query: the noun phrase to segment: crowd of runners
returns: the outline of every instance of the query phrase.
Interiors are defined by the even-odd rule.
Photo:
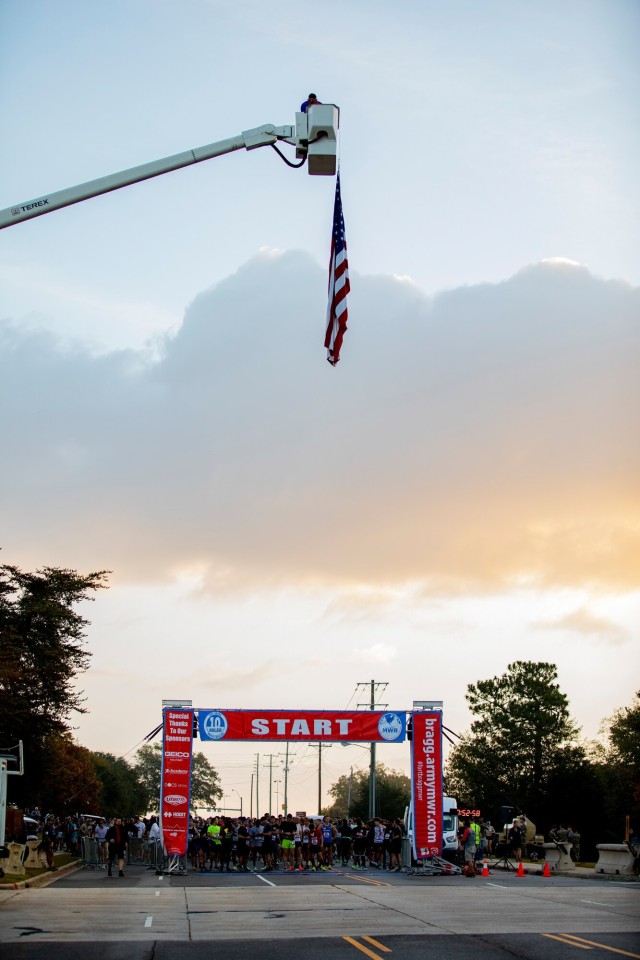
[[[358,869],[373,868],[399,871],[401,867],[401,847],[404,831],[402,821],[375,819],[368,821],[346,818],[334,821],[328,817],[313,819],[289,814],[285,817],[266,814],[259,818],[232,818],[224,816],[191,820],[189,832],[188,856],[193,871],[214,871],[269,872],[275,870],[292,871],[329,871],[336,865]]]

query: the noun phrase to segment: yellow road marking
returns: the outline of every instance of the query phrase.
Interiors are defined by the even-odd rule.
[[[580,944],[568,939],[565,939],[564,936],[558,936],[546,933],[542,936],[552,939],[577,948],[588,950],[592,950],[592,947]]]
[[[356,940],[348,936],[344,936],[342,939],[349,943],[374,960],[381,960],[380,956],[367,948],[367,947],[360,943]]]
[[[350,877],[355,880],[373,885],[382,886],[390,886],[390,884],[374,879],[350,875],[344,875]]]
[[[366,935],[361,938],[374,946],[383,952],[389,953],[393,951],[386,946],[382,944],[375,939]]]
[[[634,958],[634,960],[640,960],[640,955],[604,944],[598,942],[592,941],[570,934],[564,934],[562,935],[568,937],[572,940],[578,941],[579,944],[588,944],[593,947],[593,946],[629,957]]]

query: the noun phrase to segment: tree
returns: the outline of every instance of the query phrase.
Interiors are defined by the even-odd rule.
[[[202,752],[194,752],[192,760],[191,793],[191,807],[213,807],[223,794],[218,774]],[[144,745],[137,751],[135,769],[147,795],[149,809],[157,807],[160,793],[160,784],[162,760],[162,750],[160,744]]]
[[[525,813],[541,828],[560,818],[577,819],[574,790],[584,779],[593,777],[584,750],[577,742],[578,729],[570,717],[567,698],[557,684],[557,668],[551,663],[517,661],[509,665],[504,675],[468,685],[466,697],[474,718],[470,734],[463,737],[450,753],[446,774],[448,792],[458,797],[459,803],[479,807],[495,817],[500,805],[510,805]],[[573,816],[562,809],[562,803],[572,808]],[[553,786],[561,781],[564,785],[562,792]],[[570,783],[571,793],[565,793]]]
[[[91,593],[106,586],[107,570],[82,575],[73,570],[45,567],[33,573],[25,573],[13,565],[0,565],[0,748],[13,749],[22,739],[25,753],[25,777],[11,777],[12,799],[18,803],[35,800],[41,793],[45,768],[47,738],[69,732],[69,719],[73,712],[85,712],[82,692],[75,688],[76,677],[87,669],[90,657],[83,645],[88,622],[74,607],[82,601],[93,599]]]
[[[342,775],[330,788],[329,793],[334,799],[332,804],[322,812],[333,817],[343,817],[348,815],[367,820],[369,815],[369,770],[358,771],[351,776]],[[382,764],[376,764],[376,809],[379,816],[384,819],[402,818],[411,796],[411,782],[409,776],[394,770],[389,770]]]
[[[96,809],[89,811],[111,817],[119,816],[124,817],[146,814],[150,807],[147,791],[135,766],[112,754],[98,751],[91,754],[96,777],[100,783]]]
[[[99,804],[100,782],[96,774],[91,751],[75,742],[69,733],[51,733],[46,740],[42,771],[41,791],[34,797],[41,810],[62,815],[78,812],[100,813]]]
[[[630,816],[632,825],[637,831],[640,820],[640,690],[635,696],[631,706],[618,709],[613,716],[604,721],[604,730],[607,735],[608,743],[600,752],[597,765],[598,775],[603,786],[607,833],[604,839],[620,842],[624,837],[625,817]]]

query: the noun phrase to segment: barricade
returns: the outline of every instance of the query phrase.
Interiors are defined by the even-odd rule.
[[[39,869],[42,865],[38,856],[37,849],[40,843],[38,840],[27,841],[27,855],[24,861],[25,868],[29,870]]]
[[[148,846],[148,869],[156,869],[161,865],[163,857],[162,856],[162,847],[159,841],[149,841]]]
[[[130,836],[128,844],[128,852],[127,859],[128,863],[137,862],[142,862],[143,858],[143,842],[137,838],[131,838]]]
[[[626,844],[599,844],[595,847],[598,851],[598,860],[595,867],[595,872],[600,874],[611,875],[631,876],[634,875],[634,856]]]
[[[101,853],[96,839],[89,837],[83,837],[81,843],[81,857],[83,869],[95,869],[97,868],[104,869],[104,863],[102,862]]]
[[[20,843],[12,843],[5,844],[9,851],[9,858],[2,860],[2,866],[5,873],[20,876],[24,876],[26,873],[24,865],[22,861],[22,856],[25,850],[25,845]]]
[[[575,870],[575,862],[571,859],[570,854],[573,845],[567,841],[554,842],[544,843],[545,858],[548,863],[552,873],[563,873],[570,872]]]

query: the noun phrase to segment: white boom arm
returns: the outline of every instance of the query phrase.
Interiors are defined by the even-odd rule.
[[[282,141],[294,145],[298,159],[307,159],[309,172],[313,175],[334,175],[336,171],[337,133],[339,122],[339,108],[332,104],[319,104],[309,108],[308,113],[296,113],[296,126],[274,126],[269,124],[245,131],[240,135],[132,168],[0,210],[0,229],[129,185],[244,148],[250,150]]]

